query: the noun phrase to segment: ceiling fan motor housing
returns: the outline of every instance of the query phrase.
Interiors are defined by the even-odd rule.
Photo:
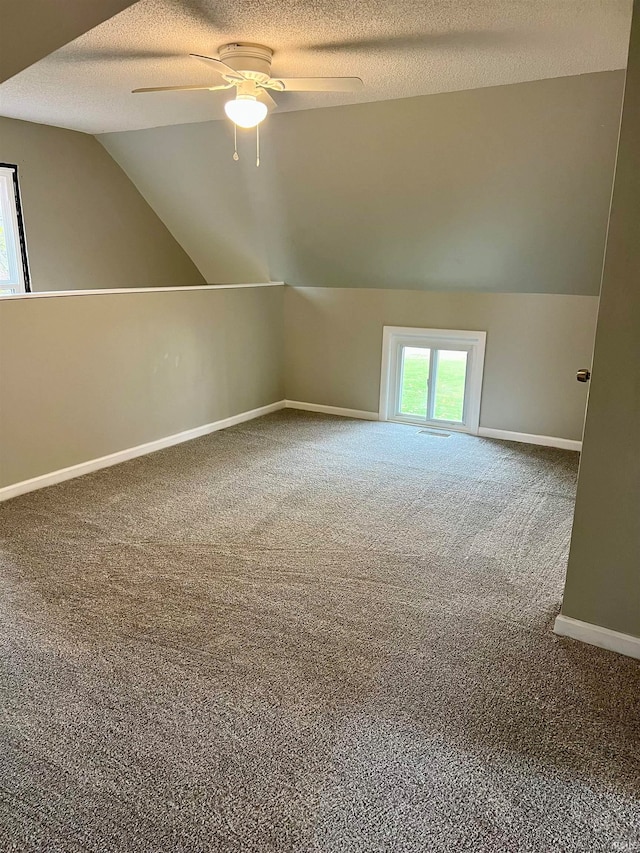
[[[271,73],[271,64],[273,53],[271,49],[263,45],[248,43],[233,43],[222,46],[218,52],[220,60],[235,70],[240,71],[247,79],[254,80],[258,83],[263,83],[270,79]]]

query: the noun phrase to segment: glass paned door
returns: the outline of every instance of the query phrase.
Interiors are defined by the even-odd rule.
[[[398,357],[399,371],[397,417],[428,421],[440,421],[452,424],[462,424],[464,420],[468,351],[400,345]]]
[[[427,413],[430,360],[431,350],[427,348],[404,346],[401,353],[401,370],[399,414],[426,419]]]
[[[433,419],[459,423],[464,421],[464,407],[468,352],[456,350],[437,350],[437,367],[434,394]]]
[[[421,425],[430,424],[452,430],[477,434],[479,429],[486,331],[383,326],[379,419]]]

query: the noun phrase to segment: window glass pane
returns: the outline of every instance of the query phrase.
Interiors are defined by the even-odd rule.
[[[402,350],[402,365],[399,413],[416,417],[426,418],[427,410],[427,404],[430,355],[430,349],[404,346]]]
[[[458,422],[463,422],[464,398],[468,354],[466,351],[438,350],[438,363],[434,399],[434,419]]]
[[[12,278],[8,253],[8,241],[10,245],[14,240],[10,221],[5,221],[6,217],[5,214],[9,208],[9,200],[7,190],[7,182],[5,177],[0,174],[0,286],[5,285],[12,282]]]
[[[18,266],[19,259],[17,253],[19,246],[13,223],[14,203],[14,191],[11,177],[6,174],[0,174],[0,295],[16,293],[18,289],[22,291]]]

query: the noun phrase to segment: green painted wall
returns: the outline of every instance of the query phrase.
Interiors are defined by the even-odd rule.
[[[389,325],[482,330],[487,332],[487,339],[480,423],[482,427],[581,440],[587,389],[575,381],[576,370],[591,363],[598,297],[534,294],[445,293],[354,288],[285,288],[285,387],[288,399],[376,412],[379,404],[383,325]]]
[[[189,285],[203,284],[205,280],[192,261],[121,169],[92,136],[65,129],[0,117],[0,161],[18,165],[24,221],[29,255],[32,288],[34,292]]]
[[[0,487],[149,442],[281,400],[285,394],[282,381],[283,287],[235,289],[205,289],[36,297],[0,300]]]
[[[640,2],[635,1],[628,70],[614,192],[597,328],[595,350],[568,572],[562,612],[567,616],[640,637]]]
[[[232,161],[233,135],[226,121],[104,135],[100,139],[211,282],[281,280],[293,285],[462,291],[525,292],[598,295],[618,132],[624,71],[591,74],[407,99],[271,115],[263,125],[261,167],[255,168],[255,132],[241,133],[240,163]]]

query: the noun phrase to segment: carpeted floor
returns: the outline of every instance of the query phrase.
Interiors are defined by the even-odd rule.
[[[443,439],[410,427],[283,412],[0,505],[2,677],[0,851],[87,853],[367,853],[463,851],[562,853],[640,850],[640,668],[638,662],[554,636],[550,628],[560,605],[578,458],[574,453],[454,435]]]

